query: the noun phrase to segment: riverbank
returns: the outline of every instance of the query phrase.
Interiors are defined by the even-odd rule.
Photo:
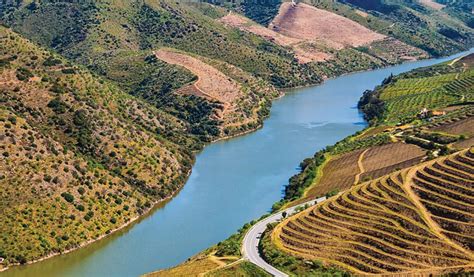
[[[267,212],[272,203],[281,198],[281,185],[287,182],[288,178],[298,172],[295,165],[318,149],[332,144],[362,128],[362,116],[352,108],[358,100],[361,92],[378,84],[393,71],[405,71],[417,66],[411,62],[395,67],[350,75],[327,81],[321,85],[304,89],[297,93],[289,93],[275,102],[271,115],[259,131],[228,141],[221,141],[208,145],[198,156],[191,175],[181,193],[166,205],[166,209],[159,209],[152,213],[148,212],[141,223],[128,231],[126,235],[114,239],[106,246],[92,253],[86,248],[78,254],[71,253],[62,259],[49,259],[46,266],[25,267],[21,274],[12,276],[23,276],[28,272],[49,275],[53,272],[75,276],[74,272],[85,272],[97,274],[105,269],[119,276],[136,275],[159,268],[169,267],[226,238],[244,223]],[[126,258],[118,255],[124,249],[133,254]],[[166,255],[159,249],[169,249]],[[421,67],[429,62],[419,62]],[[297,106],[299,113],[294,113]],[[127,267],[119,266],[126,263]]]
[[[320,179],[322,175],[322,168],[330,161],[333,156],[329,157],[326,157],[325,161],[317,167],[311,169],[319,173],[314,176],[315,180],[311,180],[309,185],[316,183]],[[349,152],[352,147],[351,144],[351,139],[347,139],[342,140],[338,140],[341,142],[335,144],[339,145],[334,149],[338,152],[343,151],[340,149],[346,148]],[[349,137],[355,140],[363,139],[367,136],[363,135],[370,127],[359,131],[355,133],[349,134]],[[400,70],[400,72],[404,72],[409,70],[413,68],[422,67],[431,64],[437,60],[428,61],[429,63],[414,67],[406,65],[413,65],[411,62],[404,65],[408,68],[404,70]],[[231,244],[232,239],[227,239],[229,240],[224,241],[213,247],[219,249],[225,246],[224,245]],[[387,72],[386,75],[381,75],[378,82],[374,82],[372,88],[379,84],[385,77],[389,75],[394,72]],[[303,193],[299,199],[303,199],[308,196],[308,191],[310,186],[305,186]],[[296,202],[286,202],[284,208],[294,204]],[[355,178],[358,174],[360,179],[363,172],[359,172],[355,175]],[[364,90],[360,90],[358,93],[359,97]],[[356,162],[359,161],[360,163],[360,156],[357,156]],[[358,166],[358,170],[360,171],[361,169],[358,163],[356,163]],[[442,61],[450,58],[441,59],[438,61]],[[357,75],[364,75],[368,72],[361,74],[354,74]],[[357,182],[357,178],[356,177],[353,182]],[[367,143],[379,143],[376,141],[372,142]],[[353,76],[346,76],[346,78],[351,77],[355,77]],[[162,271],[163,275],[167,271]],[[176,267],[172,270],[178,270]],[[360,81],[364,80],[360,77]],[[304,178],[303,183],[306,181]],[[383,140],[379,142],[383,143]],[[388,71],[387,69],[383,71]],[[308,201],[308,199],[305,200]]]
[[[169,196],[163,199],[154,202],[150,208],[145,209],[143,214],[135,216],[125,223],[118,227],[112,230],[107,234],[100,235],[99,237],[84,242],[77,246],[62,252],[56,252],[35,260],[29,261],[23,265],[30,265],[38,263],[60,255],[65,255],[74,251],[78,250],[82,248],[90,245],[103,239],[113,235],[120,231],[132,226],[132,224],[138,221],[138,220],[146,218],[152,212],[157,209],[159,205],[165,204],[166,202],[171,200],[181,191],[192,172],[192,166],[191,169],[187,172],[185,180],[181,186]],[[22,264],[16,263],[4,267],[0,267],[0,272],[4,272],[13,267],[22,266]]]

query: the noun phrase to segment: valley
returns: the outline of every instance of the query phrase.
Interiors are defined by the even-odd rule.
[[[379,1],[369,4],[358,1],[313,1],[279,2],[251,5],[246,1],[104,1],[100,2],[36,1],[4,2],[0,7],[0,116],[2,159],[0,163],[1,211],[0,270],[58,256],[34,265],[7,270],[4,276],[24,276],[32,273],[51,276],[92,274],[135,275],[174,265],[227,237],[245,223],[267,212],[272,203],[274,212],[319,197],[333,197],[354,187],[467,148],[472,145],[472,54],[433,66],[436,60],[429,58],[456,53],[472,47],[474,35],[465,7],[450,3]],[[239,241],[250,225],[246,224],[238,233],[185,264],[187,272],[204,270],[211,275],[243,274],[266,275],[263,271],[251,263],[240,261]],[[385,268],[367,261],[364,267],[350,267],[330,259],[323,258],[324,264],[315,271],[338,273],[341,267],[354,272],[404,271],[399,267]],[[301,273],[301,253],[293,253],[289,261]],[[446,240],[459,244],[466,235],[462,233]],[[286,249],[274,239],[280,249],[269,248],[278,257]],[[419,209],[418,200],[425,191],[409,195]],[[428,221],[437,236],[449,236]],[[294,168],[316,149],[322,150]],[[357,108],[353,106],[364,90],[363,96]],[[408,71],[423,65],[430,67]]]

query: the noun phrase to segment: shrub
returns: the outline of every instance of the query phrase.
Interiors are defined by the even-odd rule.
[[[74,196],[72,194],[64,192],[64,193],[61,194],[61,195],[67,202],[72,203],[74,200]]]
[[[85,191],[84,187],[79,187],[77,191],[79,191],[77,192],[82,195],[86,192]]]
[[[61,73],[68,74],[74,74],[75,72],[75,70],[71,68],[66,68],[68,69],[64,69],[60,70],[63,72]]]
[[[53,66],[58,65],[62,63],[61,60],[53,58],[54,57],[48,57],[43,63],[44,66]]]
[[[22,264],[22,265],[27,263],[27,261],[26,257],[25,257],[22,255],[17,255],[15,258],[18,263]]]
[[[30,78],[34,76],[31,72],[31,71],[26,68],[21,67],[17,69],[16,74],[17,79],[21,81],[26,81],[30,79]]]
[[[61,101],[59,97],[57,97],[55,98],[49,102],[47,106],[52,109],[55,113],[60,114],[66,112],[67,106],[64,102]]]

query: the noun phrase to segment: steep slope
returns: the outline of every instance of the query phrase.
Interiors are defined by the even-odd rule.
[[[316,7],[327,10],[353,20],[366,27],[379,33],[393,37],[407,44],[417,47],[426,51],[432,55],[439,56],[462,50],[466,50],[472,47],[474,35],[472,28],[462,21],[458,19],[458,13],[449,13],[445,10],[439,11],[424,6],[417,1],[375,0],[371,1],[351,0],[331,1],[329,0],[311,1]]]
[[[270,28],[291,37],[309,40],[321,40],[329,46],[333,48],[340,49],[346,46],[361,46],[375,41],[384,39],[385,36],[372,31],[357,23],[341,16],[303,3],[294,4],[286,2],[281,5],[279,13],[270,24]]]
[[[52,1],[44,1],[32,5],[24,3],[5,12],[2,21],[27,37],[41,44],[52,48],[73,61],[83,64],[95,72],[106,77],[131,94],[142,97],[149,102],[186,122],[190,131],[206,141],[217,139],[219,122],[211,118],[216,109],[215,104],[199,97],[174,93],[178,89],[188,85],[196,78],[191,72],[155,59],[152,52],[162,47],[174,48],[187,53],[230,64],[257,78],[265,80],[278,87],[287,87],[318,83],[323,78],[315,65],[301,65],[287,49],[280,47],[257,36],[228,29],[214,19],[221,14],[222,10],[207,4],[177,3],[173,1],[146,1],[142,2],[124,1],[103,1],[99,3],[71,3]],[[65,15],[58,18],[56,14]]]
[[[197,141],[184,135],[185,127],[184,123],[123,92],[114,85],[96,77],[83,68],[73,66],[60,57],[36,46],[4,27],[0,27],[0,95],[2,104],[0,125],[2,158],[0,162],[1,173],[0,188],[2,198],[0,210],[1,225],[0,256],[7,259],[2,265],[30,262],[36,259],[66,251],[106,235],[128,223],[147,211],[156,203],[171,196],[182,186],[190,170],[193,158],[189,150],[195,148]]]
[[[422,68],[394,77],[392,76],[385,80],[383,84],[372,91],[367,91],[362,98],[359,105],[369,121],[384,123],[410,122],[416,119],[422,109],[441,109],[449,106],[467,104],[471,103],[474,98],[474,67],[469,61],[474,55],[474,53],[462,59],[430,67]]]
[[[300,63],[304,63],[324,61],[332,57],[331,55],[319,49],[315,49],[309,45],[305,45],[304,40],[287,36],[274,31],[269,28],[263,26],[253,22],[250,20],[242,16],[235,13],[230,12],[227,15],[219,19],[219,21],[229,26],[234,27],[247,32],[253,33],[267,40],[282,46],[291,48],[294,52],[295,56]]]
[[[471,149],[443,158],[354,187],[335,197],[288,219],[276,227],[272,235],[276,244],[289,253],[312,260],[317,259],[340,266],[356,274],[393,274],[459,272],[472,270],[474,266],[474,256],[472,243],[473,203],[472,195],[474,156],[474,150]]]
[[[219,122],[219,128],[226,136],[230,136],[254,129],[262,124],[262,118],[268,114],[271,101],[281,94],[270,85],[263,81],[255,78],[234,66],[221,62],[196,56],[195,57],[167,49],[160,49],[154,53],[158,58],[170,64],[174,64],[184,67],[195,74],[198,78],[196,82],[178,90],[177,93],[187,95],[193,95],[204,98],[211,102],[216,103],[216,110],[214,116]]]

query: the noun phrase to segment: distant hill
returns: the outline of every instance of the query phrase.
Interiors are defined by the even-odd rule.
[[[1,21],[26,37],[46,47],[50,47],[72,61],[85,66],[95,73],[112,81],[128,93],[140,97],[160,109],[184,121],[189,131],[204,141],[210,141],[220,137],[246,131],[259,125],[266,113],[260,113],[257,120],[249,126],[244,117],[230,130],[224,131],[223,122],[218,115],[222,105],[196,96],[196,93],[181,94],[176,92],[196,81],[196,76],[184,68],[161,61],[153,56],[153,52],[163,47],[170,48],[211,61],[220,61],[238,68],[244,72],[277,88],[292,87],[319,83],[325,78],[349,72],[370,69],[430,55],[443,55],[464,49],[472,44],[472,31],[458,19],[451,19],[450,15],[442,12],[446,20],[431,19],[431,11],[418,12],[407,3],[398,3],[400,14],[381,14],[358,8],[353,4],[328,1],[320,1],[312,4],[329,14],[343,18],[353,26],[358,25],[386,37],[368,44],[356,44],[341,48],[332,46],[331,41],[307,39],[286,43],[273,39],[271,31],[286,35],[279,31],[266,28],[281,11],[282,6],[279,0],[255,1],[207,1],[213,4],[196,1],[163,1],[103,1],[99,2],[33,1],[8,2],[0,9]],[[221,20],[229,15],[229,10],[254,20],[254,26],[261,31],[250,30]],[[335,24],[331,34],[341,33],[337,28],[344,28]],[[450,39],[437,32],[442,27],[446,36],[455,36]],[[263,111],[269,108],[269,97]],[[254,107],[259,100],[252,100]]]

